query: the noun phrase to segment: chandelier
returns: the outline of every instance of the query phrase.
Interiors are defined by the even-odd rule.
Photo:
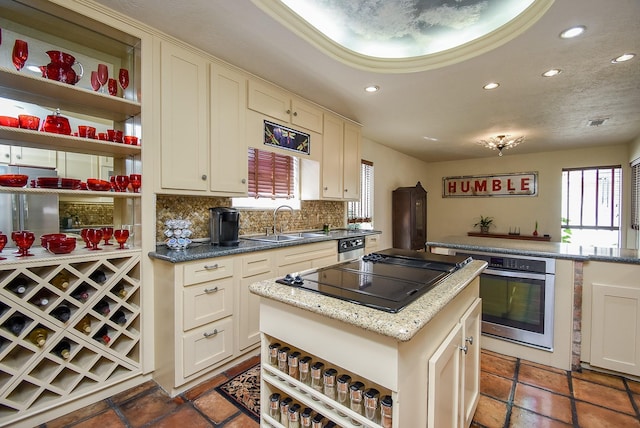
[[[516,138],[509,138],[508,139],[509,135],[499,135],[496,137],[491,137],[485,140],[481,140],[477,143],[483,146],[492,150],[498,150],[498,155],[503,157],[503,150],[511,148],[516,146],[524,141],[525,137],[521,136]]]

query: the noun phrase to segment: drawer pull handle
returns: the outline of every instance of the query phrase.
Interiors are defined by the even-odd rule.
[[[218,291],[218,287],[217,286],[213,288],[206,288],[205,287],[204,292],[208,294],[210,293],[214,293]]]
[[[217,335],[217,334],[222,332],[225,330],[222,330],[214,329],[214,331],[210,333],[204,332],[203,335],[206,338],[212,337]]]
[[[205,264],[204,269],[209,270],[214,270],[219,268],[219,266],[217,263],[213,265],[206,265]]]

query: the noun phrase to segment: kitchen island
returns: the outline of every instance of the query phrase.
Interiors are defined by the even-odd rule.
[[[310,357],[314,363],[322,362],[325,368],[337,369],[337,377],[347,373],[353,381],[362,381],[366,390],[373,388],[379,392],[379,399],[388,394],[393,399],[393,427],[410,426],[468,426],[475,410],[479,392],[479,336],[480,308],[478,275],[486,266],[485,262],[473,261],[450,275],[432,289],[397,313],[390,313],[278,283],[271,279],[250,284],[250,291],[260,296],[260,316],[262,368],[261,401],[266,404],[273,393],[289,397],[304,407],[310,407],[341,426],[351,426],[350,418],[368,427],[386,426],[378,418],[375,423],[334,399],[274,367],[269,361],[269,350],[277,345]],[[264,405],[261,420],[274,426],[282,426],[267,414],[269,406]]]

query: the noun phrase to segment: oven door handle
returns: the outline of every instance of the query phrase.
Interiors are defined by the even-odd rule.
[[[504,277],[515,278],[527,279],[538,280],[545,280],[546,276],[545,274],[526,272],[515,272],[517,271],[502,270],[486,269],[481,274],[485,274]]]

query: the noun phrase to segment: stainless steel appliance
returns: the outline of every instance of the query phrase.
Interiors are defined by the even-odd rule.
[[[364,255],[365,238],[361,236],[362,237],[355,237],[343,238],[338,240],[338,262],[356,259]]]
[[[366,255],[359,259],[337,264],[299,275],[290,274],[276,281],[281,283],[388,312],[396,313],[431,289],[453,272],[466,264],[471,259],[458,256],[446,256],[400,249],[389,249]]]
[[[52,194],[0,193],[0,230],[9,236],[11,231],[22,230],[28,230],[34,233],[37,239],[44,234],[60,232],[59,218],[58,195]],[[4,165],[0,165],[0,174],[23,174],[29,176],[29,182],[40,177],[57,177],[57,172],[52,169]],[[9,240],[8,246],[14,245],[13,241]]]
[[[239,213],[237,209],[222,207],[216,207],[214,208],[210,208],[210,240],[212,245],[229,246],[235,246],[239,245]]]
[[[480,277],[480,296],[482,300],[482,330],[483,334],[546,350],[553,351],[554,319],[555,260],[550,258],[506,256],[487,253],[465,252],[456,252],[456,254],[487,262],[488,266]]]

